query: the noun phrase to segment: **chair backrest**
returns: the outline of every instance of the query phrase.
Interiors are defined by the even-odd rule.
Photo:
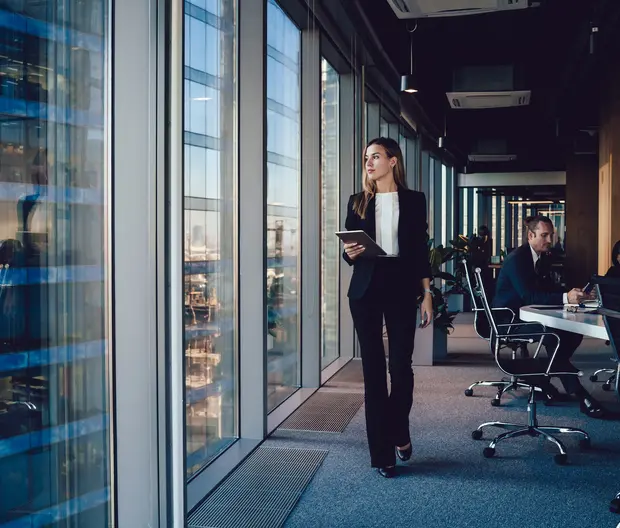
[[[484,312],[490,326],[491,334],[491,339],[494,333],[496,337],[499,334],[497,325],[495,320],[493,316],[493,313],[488,301],[485,290],[481,274],[482,274],[481,268],[476,268],[475,272],[476,288],[480,299],[483,306]]]
[[[477,297],[474,290],[470,276],[468,263],[466,259],[462,259],[461,263],[463,267],[466,280],[472,303],[473,311],[479,310],[483,310],[483,307],[480,301]]]
[[[600,293],[602,309],[600,312],[603,316],[610,343],[616,353],[617,357],[620,358],[620,278],[596,277],[595,281],[598,285]]]
[[[480,338],[489,341],[491,332],[489,324],[486,318],[480,297],[480,292],[473,286],[468,263],[466,259],[462,259],[461,263],[463,266],[469,292],[472,304],[472,310],[474,314],[474,321],[473,325],[475,331]]]

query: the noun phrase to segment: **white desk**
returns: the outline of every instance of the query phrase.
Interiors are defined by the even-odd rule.
[[[564,311],[562,308],[557,308],[530,306],[520,308],[519,318],[523,321],[530,322],[538,322],[549,328],[554,328],[608,341],[608,336],[602,316],[597,314],[579,313],[572,313]]]

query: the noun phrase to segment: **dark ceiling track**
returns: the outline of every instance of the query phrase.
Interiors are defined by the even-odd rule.
[[[364,31],[360,31],[361,37],[368,36],[373,46],[368,48],[372,56],[374,51],[379,54],[380,61],[375,58],[375,65],[385,76],[391,87],[397,86],[396,80],[400,80],[400,75],[391,58],[385,51],[378,37],[358,0],[353,0],[358,19]],[[411,97],[411,104],[413,116],[417,121],[420,128],[419,132],[425,133],[429,137],[435,142],[441,134],[441,132],[430,119],[418,101]]]
[[[606,47],[614,33],[614,28],[620,17],[620,6],[618,0],[601,0],[590,17],[584,19],[574,46],[567,62],[567,67],[564,71],[558,84],[558,96],[548,107],[550,118],[561,117],[557,115],[572,102],[578,95],[578,90],[574,90],[577,83],[576,79],[584,79],[595,63],[599,63]],[[597,28],[594,48],[592,50],[593,26]]]

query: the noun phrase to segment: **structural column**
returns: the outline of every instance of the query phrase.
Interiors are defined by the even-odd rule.
[[[580,287],[586,284],[590,277],[598,268],[598,254],[599,238],[593,235],[598,232],[599,217],[594,205],[598,203],[599,189],[597,184],[598,174],[597,156],[581,156],[573,155],[568,159],[566,177],[566,228],[565,249],[567,256],[565,267],[566,282],[569,287]]]
[[[320,34],[317,29],[311,28],[302,31],[302,156],[301,199],[302,207],[301,226],[302,238],[301,267],[302,271],[301,326],[302,374],[301,383],[303,388],[318,388],[320,384],[321,330],[321,268],[321,168],[321,71]]]

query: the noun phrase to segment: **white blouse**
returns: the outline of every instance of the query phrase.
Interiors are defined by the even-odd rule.
[[[399,255],[398,236],[399,204],[397,191],[388,193],[375,193],[376,243],[389,255]]]

